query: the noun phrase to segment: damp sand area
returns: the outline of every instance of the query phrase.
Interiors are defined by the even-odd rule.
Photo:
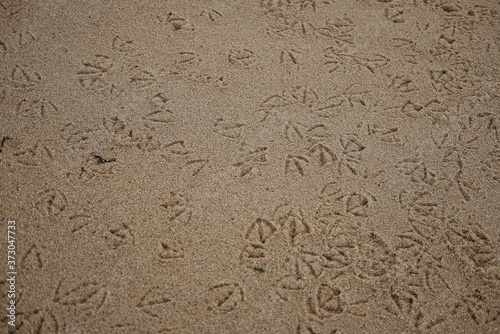
[[[0,282],[0,333],[56,334],[119,333],[283,333],[306,334],[387,333],[500,333],[500,5],[499,1],[373,0],[50,1],[9,0],[0,3],[0,264],[4,273]]]

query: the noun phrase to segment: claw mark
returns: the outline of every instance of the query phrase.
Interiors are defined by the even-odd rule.
[[[0,7],[5,11],[8,17],[14,17],[27,13],[29,13],[29,9],[21,3],[16,1],[13,3],[9,2],[8,4],[4,3],[0,3]]]
[[[94,131],[88,128],[78,126],[72,123],[68,123],[63,126],[60,131],[62,139],[66,141],[74,149],[85,149],[87,146],[90,139],[90,136]]]
[[[319,96],[318,93],[309,87],[305,86],[296,86],[292,88],[291,95],[296,101],[297,102],[310,108],[317,104],[319,100]]]
[[[435,182],[435,173],[429,171],[425,163],[413,158],[409,158],[401,161],[395,166],[399,171],[401,173],[405,175],[411,176],[411,181],[415,183],[424,183],[428,185],[433,185]]]
[[[347,196],[346,207],[346,211],[351,214],[355,216],[367,216],[366,212],[370,205],[372,201],[377,201],[374,197],[370,195],[367,196],[356,193]]]
[[[12,153],[15,158],[16,156],[16,161],[21,164],[27,166],[37,166],[41,164],[44,160],[44,158],[49,158],[47,159],[53,160],[54,158],[50,148],[43,144],[37,141],[34,145],[30,147],[22,148]]]
[[[179,52],[176,56],[177,59],[175,60],[174,67],[180,70],[186,70],[191,66],[198,64],[201,60],[197,54],[193,52],[189,52],[183,51],[185,52]]]
[[[16,332],[26,333],[41,334],[49,333],[60,334],[60,325],[53,313],[45,310],[38,309],[32,312],[21,313],[19,314],[23,317],[16,329]]]
[[[258,147],[251,150],[247,153],[243,155],[239,161],[233,164],[234,167],[240,168],[240,177],[243,177],[251,173],[254,169],[260,165],[264,165],[268,163],[268,158],[267,153],[268,147]]]
[[[237,49],[231,50],[229,55],[228,58],[229,62],[233,65],[240,68],[247,69],[251,67],[257,62],[257,58],[253,51],[243,48],[245,49]]]
[[[293,142],[294,140],[295,142],[294,137],[298,138],[298,140],[303,140],[304,138],[304,136],[296,124],[288,122],[285,126],[285,135],[286,139]]]
[[[153,84],[156,79],[153,73],[147,70],[137,69],[129,78],[130,82],[134,84],[139,89],[148,87]]]
[[[217,118],[214,124],[214,126],[213,131],[227,138],[232,139],[237,139],[241,137],[241,132],[244,125],[240,123],[232,122],[227,121],[222,118]]]
[[[159,16],[157,16],[157,18],[160,23],[164,23],[170,25],[174,32],[175,31],[182,31],[180,30],[189,31],[194,31],[194,26],[187,19],[180,17],[176,15],[171,12],[170,12],[165,15]]]
[[[69,219],[74,222],[73,224],[72,233],[74,233],[78,232],[90,224],[91,224],[91,216],[86,214],[75,214],[69,217]]]
[[[309,312],[321,319],[330,317],[336,314],[341,314],[344,310],[344,303],[342,299],[341,292],[338,288],[331,287],[323,283],[311,296],[309,296],[307,304],[309,309]]]
[[[43,118],[49,114],[56,114],[60,111],[53,102],[42,99],[34,99],[29,101],[25,99],[19,102],[17,109],[17,113],[24,116],[33,117],[39,117]]]
[[[246,246],[242,253],[241,257],[243,260],[248,259],[253,259],[251,260],[258,259],[263,259],[265,258],[266,250],[263,246],[256,244],[253,244]],[[249,239],[248,236],[247,239]]]
[[[202,16],[206,16],[209,20],[213,22],[218,21],[223,18],[223,15],[221,13],[214,9],[210,9],[210,10],[203,11],[198,15]]]
[[[54,189],[50,190],[43,191],[38,195],[39,201],[35,205],[35,209],[43,215],[56,216],[63,212],[66,209],[68,202],[65,195],[59,191]]]
[[[382,141],[390,143],[395,143],[400,141],[400,140],[397,135],[399,129],[396,127],[384,127],[380,126],[377,124],[371,124],[367,125],[368,133],[369,135],[373,135],[376,138]]]
[[[404,15],[403,17],[404,12],[404,8],[401,5],[397,4],[393,4],[388,7],[386,7],[385,12],[385,17],[389,20],[395,23],[401,23],[405,22]]]
[[[284,64],[288,63],[292,63],[294,65],[298,65],[298,55],[302,52],[292,49],[288,50],[285,50],[281,52],[280,57],[280,63]]]
[[[85,282],[79,285],[59,297],[59,290],[62,283],[61,281],[56,290],[56,294],[53,300],[55,303],[59,303],[60,305],[73,307],[88,317],[97,312],[104,304],[109,293],[103,289],[103,287],[93,282]]]
[[[320,143],[318,143],[310,149],[309,150],[309,154],[311,157],[315,157],[321,167],[323,167],[328,164],[330,163],[335,164],[338,160],[338,159],[332,148],[324,144]]]
[[[189,168],[192,168],[192,172],[191,175],[194,176],[198,175],[204,167],[208,164],[208,160],[204,159],[197,159],[193,160],[190,160],[186,162],[186,166]]]
[[[152,111],[147,114],[143,118],[150,121],[158,123],[170,123],[175,121],[174,113],[169,109],[167,105],[170,99],[166,98],[163,93],[159,93],[151,98]]]
[[[146,314],[151,316],[157,318],[159,317],[159,313],[164,309],[167,304],[171,302],[171,298],[167,296],[169,296],[169,292],[164,288],[156,287],[152,287],[143,297],[142,295],[140,302],[136,305],[140,310]]]
[[[392,78],[392,81],[389,87],[392,87],[402,93],[407,93],[415,91],[419,90],[418,89],[416,85],[413,81],[410,76],[406,75],[399,76],[397,75]]]
[[[295,169],[301,176],[305,176],[305,166],[310,162],[308,158],[301,155],[294,155],[288,154],[285,161],[285,175],[292,173]]]
[[[116,166],[117,158],[105,158],[101,155],[96,154],[92,154],[88,156],[83,166],[80,167],[80,171],[77,177],[84,182],[86,182],[98,176],[109,177],[114,175],[114,170]]]
[[[129,244],[134,244],[135,242],[135,238],[128,226],[124,223],[122,223],[120,227],[110,229],[109,234],[105,236],[107,238],[106,239],[110,240],[112,244],[112,248],[115,249],[123,245]]]
[[[172,247],[166,243],[165,242],[161,242],[160,249],[157,254],[160,259],[165,260],[175,259],[184,258],[184,254],[183,251]]]
[[[42,79],[41,75],[34,70],[26,66],[16,65],[11,72],[10,77],[10,83],[13,87],[18,88],[31,89],[35,87],[40,84]]]
[[[135,47],[132,40],[125,40],[120,37],[121,36],[117,36],[113,39],[112,44],[112,49],[115,50],[122,52],[129,52],[134,51]]]
[[[33,270],[33,269],[37,270],[41,270],[43,266],[42,263],[37,247],[35,245],[31,245],[31,246],[26,253],[21,259],[21,265],[24,270],[29,270],[27,269]]]
[[[253,242],[258,242],[264,244],[277,230],[275,226],[270,222],[261,218],[257,218],[250,226],[245,235],[245,238]]]
[[[164,204],[160,205],[166,210],[168,219],[171,222],[180,222],[186,224],[190,222],[192,214],[191,201],[185,195],[175,192],[171,191],[169,198]]]
[[[301,234],[306,233],[310,233],[311,229],[310,225],[307,221],[305,216],[301,209],[296,210],[290,207],[287,203],[284,203],[275,208],[274,212],[273,217],[276,222],[280,227],[282,231],[288,231],[288,236],[292,244],[294,244],[297,237]]]
[[[340,51],[333,47],[331,47],[324,50],[323,53],[324,57],[328,59],[323,63],[330,68],[329,71],[331,73],[335,71],[341,67],[345,67],[349,61],[353,62],[364,68],[368,69],[371,73],[375,73],[375,70],[388,64],[390,60],[386,57],[382,55],[378,54],[367,54],[363,53],[351,54]]]
[[[238,284],[234,284],[224,283],[215,286],[209,289],[208,294],[208,310],[216,311],[225,314],[229,313],[237,308],[240,303],[244,300],[244,293],[242,289]]]

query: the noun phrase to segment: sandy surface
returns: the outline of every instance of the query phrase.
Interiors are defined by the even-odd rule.
[[[28,1],[0,1],[0,169],[1,267],[7,272],[8,220],[16,220],[15,298],[8,297],[9,282],[1,280],[1,333],[218,333],[500,333],[500,111],[500,1],[393,0]],[[9,326],[6,308],[13,299],[16,303],[15,327]]]

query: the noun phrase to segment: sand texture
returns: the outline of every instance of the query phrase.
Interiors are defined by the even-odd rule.
[[[126,1],[0,0],[0,266],[2,273],[0,300],[0,334],[261,333],[322,334],[371,333],[500,333],[500,0],[244,0]],[[15,296],[9,298],[8,221],[15,221]],[[7,307],[12,300],[16,306],[15,326],[10,326]]]

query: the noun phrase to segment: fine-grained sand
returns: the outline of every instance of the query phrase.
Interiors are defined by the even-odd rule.
[[[58,1],[0,0],[0,207],[1,333],[57,334],[118,333],[291,333],[296,334],[395,333],[500,333],[500,1],[494,0],[313,0]],[[15,321],[8,317],[10,304],[15,305]]]

